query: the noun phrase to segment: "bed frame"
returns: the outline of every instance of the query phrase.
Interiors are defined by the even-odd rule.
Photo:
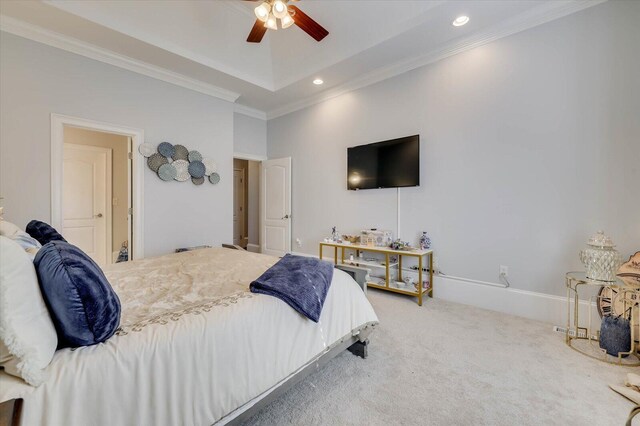
[[[362,342],[360,336],[349,336],[326,353],[320,356],[316,361],[312,362],[274,387],[271,391],[258,400],[251,401],[218,421],[214,425],[227,425],[234,426],[241,425],[271,403],[278,399],[294,386],[310,375],[320,370],[332,359],[346,350],[364,359],[368,358],[368,333],[363,332],[364,336]],[[1,407],[0,426],[8,425],[13,426],[20,426],[23,399],[9,401]],[[340,265],[336,268],[344,270],[355,279],[366,294],[366,285],[365,278],[368,271],[364,269],[345,265]],[[238,246],[223,244],[223,247],[233,249],[242,249]],[[242,411],[236,416],[237,411]]]
[[[369,340],[360,341],[358,336],[350,336],[322,356],[282,382],[262,398],[255,402],[249,408],[232,418],[233,412],[216,422],[215,425],[229,425],[234,426],[241,425],[255,415],[265,407],[279,398],[294,386],[310,375],[320,370],[333,358],[344,351],[345,349],[362,358],[367,358]],[[243,410],[242,406],[237,410]]]

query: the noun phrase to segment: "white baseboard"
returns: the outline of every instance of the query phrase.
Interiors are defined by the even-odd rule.
[[[566,297],[510,288],[503,288],[478,284],[468,281],[463,281],[443,276],[435,276],[434,281],[434,297],[450,301],[523,317],[556,325],[565,325],[567,321],[567,301]],[[581,324],[586,326],[588,321],[589,301],[581,300],[579,304]],[[600,321],[594,303],[591,314],[594,325]],[[563,279],[558,282],[563,283]]]
[[[256,244],[252,244],[250,243],[248,244],[247,245],[247,251],[252,252],[259,253],[261,252],[260,245]]]
[[[503,287],[501,285],[468,279],[448,277],[443,275],[436,275],[434,279],[434,297],[453,302],[468,305],[549,323],[555,325],[567,325],[567,301],[566,297],[559,296],[542,293]],[[582,299],[579,303],[580,326],[586,326],[588,322],[589,302]],[[599,326],[600,320],[595,304],[591,304],[591,316],[594,326]],[[315,257],[319,256],[304,253],[291,252],[298,255]],[[558,281],[561,286],[564,282],[563,276]],[[333,261],[332,257],[328,256],[326,260]]]

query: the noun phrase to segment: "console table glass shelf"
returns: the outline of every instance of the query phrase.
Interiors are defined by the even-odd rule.
[[[384,276],[372,276],[367,282],[367,287],[384,290],[416,297],[420,306],[422,306],[423,296],[433,297],[433,250],[394,250],[389,248],[345,243],[327,242],[319,242],[319,258],[323,259],[323,252],[325,248],[333,248],[333,255],[335,264],[339,263],[367,268],[384,274]],[[417,274],[418,278],[416,285],[406,285],[402,277],[403,271]],[[359,258],[361,252],[374,253],[385,257],[382,261]],[[403,257],[415,258],[417,264],[415,269],[403,268]],[[423,277],[425,272],[429,275],[429,288],[423,288]],[[356,252],[353,260],[347,258],[347,251]]]
[[[640,366],[640,346],[636,332],[640,314],[638,303],[640,299],[640,288],[627,285],[619,279],[615,282],[605,282],[592,280],[586,277],[585,272],[567,272],[566,277],[567,299],[567,330],[564,342],[573,349],[589,357],[612,364],[627,366]],[[580,299],[579,294],[581,289],[594,288],[598,289],[605,286],[613,287],[623,306],[625,313],[628,309],[631,329],[631,350],[614,356],[608,355],[599,345],[600,328],[596,321],[592,321],[592,316],[597,300],[603,296],[591,296],[588,300],[587,310],[588,322],[587,327],[581,326],[580,315]]]

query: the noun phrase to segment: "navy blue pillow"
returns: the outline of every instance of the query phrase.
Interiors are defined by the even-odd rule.
[[[60,241],[53,241],[44,245],[38,252],[34,260],[40,286],[58,335],[58,348],[69,347],[87,346],[103,342],[112,336],[119,326],[121,308],[119,299],[99,267],[91,258],[78,248],[66,242]]]
[[[28,223],[26,227],[26,231],[30,236],[38,241],[41,245],[45,245],[51,241],[61,241],[66,242],[62,235],[57,232],[55,228],[44,222],[36,220],[33,220]]]

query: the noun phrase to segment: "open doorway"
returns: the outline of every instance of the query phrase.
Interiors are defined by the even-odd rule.
[[[234,190],[233,229],[233,243],[253,252],[260,252],[259,209],[260,173],[260,162],[258,161],[234,158],[233,183]]]
[[[129,260],[129,248],[132,238],[129,212],[132,204],[132,167],[131,160],[132,140],[129,136],[64,125],[63,132],[64,137],[62,173],[62,203],[61,232],[68,241],[83,250],[100,266]]]

